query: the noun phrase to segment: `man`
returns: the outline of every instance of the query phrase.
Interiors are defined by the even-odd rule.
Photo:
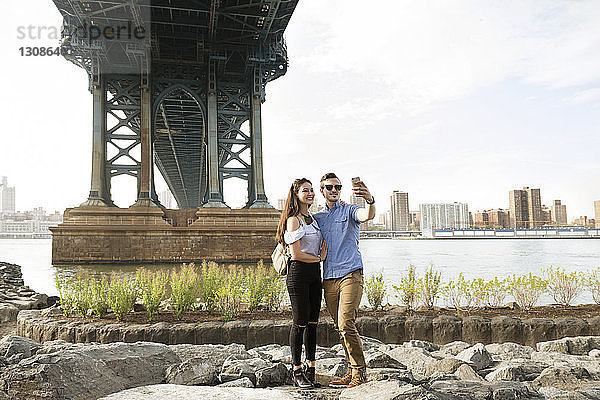
[[[326,201],[326,208],[314,215],[324,239],[328,246],[328,253],[323,266],[323,288],[327,308],[334,322],[335,328],[339,332],[342,345],[344,349],[349,368],[345,376],[338,380],[331,382],[331,386],[353,387],[366,382],[366,366],[361,341],[355,325],[356,316],[362,297],[364,281],[362,259],[358,248],[359,232],[360,223],[373,219],[375,215],[374,198],[361,180],[353,184],[353,191],[356,196],[364,198],[367,204],[366,209],[353,204],[340,204],[341,181],[334,173],[327,173],[320,180],[320,189]]]

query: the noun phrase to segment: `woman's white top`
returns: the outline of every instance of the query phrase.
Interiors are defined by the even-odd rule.
[[[286,230],[284,234],[284,240],[289,245],[297,241],[300,241],[300,248],[302,252],[312,255],[316,257],[320,257],[320,248],[322,240],[322,234],[315,219],[311,214],[312,224],[307,225],[302,217],[297,217],[301,225],[294,231],[290,232]]]

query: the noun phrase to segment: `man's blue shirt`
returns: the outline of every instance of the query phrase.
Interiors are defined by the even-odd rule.
[[[360,222],[356,216],[356,212],[360,207],[354,204],[347,204],[341,205],[338,200],[329,210],[327,207],[323,210],[314,214],[324,239],[328,246],[328,253],[323,266],[323,279],[341,278],[355,270],[363,268],[362,259],[358,246]]]

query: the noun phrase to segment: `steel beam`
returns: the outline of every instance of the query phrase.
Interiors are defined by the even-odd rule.
[[[253,76],[253,80],[251,96],[251,119],[250,123],[251,137],[251,141],[252,177],[249,181],[249,200],[250,208],[273,208],[268,202],[265,192],[264,185],[262,147],[262,132],[261,109],[262,75],[260,67],[255,67]]]

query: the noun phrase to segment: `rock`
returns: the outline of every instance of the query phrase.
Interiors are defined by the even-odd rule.
[[[535,361],[543,362],[551,366],[563,368],[571,368],[578,367],[585,368],[596,380],[600,380],[600,364],[597,359],[586,356],[572,355],[554,352],[534,352],[532,355],[532,360]]]
[[[470,347],[471,345],[465,342],[461,341],[456,341],[443,345],[440,351],[443,351],[450,354],[454,356]]]
[[[283,346],[275,344],[270,345],[262,346],[254,348],[249,350],[248,353],[255,357],[259,357],[272,362],[281,362],[287,364],[291,364],[291,351],[290,346]],[[328,349],[328,353],[335,357],[335,352]],[[320,357],[315,357],[318,359]]]
[[[16,363],[25,358],[28,358],[35,354],[43,346],[38,343],[26,338],[18,337],[20,336],[9,335],[0,339],[0,356],[4,357],[7,363],[11,364]]]
[[[462,365],[466,363],[461,360],[454,358],[447,358],[445,359],[439,360],[427,365],[426,367],[425,374],[426,376],[430,376],[437,372],[440,372],[446,374],[452,374]]]
[[[473,364],[476,370],[484,369],[490,366],[493,362],[492,358],[490,354],[482,343],[479,343],[463,351],[456,355],[456,359],[462,360],[468,363]]]
[[[515,343],[509,342],[499,344],[489,344],[484,347],[491,354],[494,360],[509,360],[513,358],[517,358],[530,359],[532,354],[535,350],[531,347],[522,345]]]
[[[588,356],[594,358],[600,358],[600,350],[594,349],[592,351],[591,349],[588,355]]]
[[[452,399],[486,400],[517,399],[540,399],[536,392],[532,391],[524,384],[520,382],[509,382],[507,381],[488,384],[478,382],[466,381],[437,381],[431,384],[431,389],[451,396]]]
[[[248,377],[256,386],[256,372],[261,369],[271,367],[273,364],[260,358],[257,358],[240,360],[232,358],[225,361],[222,367],[221,372],[218,377],[221,383],[235,380],[244,377]]]
[[[401,369],[387,368],[368,368],[366,374],[367,380],[370,381],[389,380],[395,380],[413,384],[416,382],[411,372],[406,370]]]
[[[58,352],[46,354],[40,351],[35,355],[5,369],[0,376],[0,390],[12,398],[18,399],[31,398],[42,398],[82,400],[101,397],[124,389],[151,384],[162,383],[165,371],[169,365],[181,363],[179,358],[168,346],[160,344],[140,342],[138,343],[114,343],[102,345],[85,345]]]
[[[245,377],[239,379],[219,384],[219,385],[216,386],[223,387],[237,387],[250,388],[254,388],[254,386],[252,382],[249,378]]]
[[[403,344],[404,347],[408,347],[421,348],[428,352],[432,352],[435,351],[440,350],[440,346],[437,345],[427,341],[417,340],[412,340],[408,341]]]
[[[520,359],[516,358],[514,359],[500,362],[499,364],[494,367],[493,366],[494,370],[501,369],[512,369],[515,373],[520,374],[519,376],[521,381],[530,381],[534,379],[545,369],[550,366],[545,362],[532,360],[530,359]],[[519,372],[513,370],[518,367]],[[503,380],[513,380],[511,379],[500,379]]]
[[[377,349],[381,346],[384,345],[380,340],[365,336],[360,335],[360,337],[362,344],[364,353],[372,349]]]
[[[537,344],[537,350],[540,352],[557,352],[575,355],[587,355],[591,350],[600,349],[600,336],[580,336],[578,337],[567,337],[553,341],[541,342]]]
[[[408,347],[400,346],[386,352],[388,355],[405,365],[412,372],[416,379],[423,379],[426,374],[426,366],[438,360],[439,359],[435,358],[428,352],[422,348],[418,347]]]
[[[19,309],[18,307],[12,304],[8,303],[0,303],[0,323],[4,323],[16,320]]]
[[[281,363],[277,363],[265,368],[260,369],[255,372],[256,379],[255,386],[263,388],[265,387],[276,386],[284,385],[288,379],[289,375],[289,371],[285,365]]]
[[[456,370],[453,374],[461,380],[480,382],[486,381],[478,374],[467,364],[461,364]]]
[[[378,351],[372,350],[365,354],[365,361],[368,368],[385,368],[406,369],[406,366],[397,360],[389,356],[388,354]]]
[[[485,376],[486,380],[491,382],[498,381],[524,381],[525,377],[522,369],[518,366],[506,366],[496,369]]]
[[[167,368],[165,379],[167,383],[181,385],[211,385],[218,382],[217,376],[219,372],[219,368],[212,364],[208,364],[198,357],[184,361],[183,363],[177,365],[173,365]]]
[[[184,362],[192,359],[196,359],[215,366],[221,368],[226,359],[232,357],[236,359],[248,359],[253,357],[245,350],[245,346],[240,344],[217,345],[213,344],[194,345],[188,344],[182,344],[178,345],[172,345],[168,347]]]
[[[348,368],[347,362],[345,358],[339,357],[334,358],[327,358],[320,361],[316,363],[315,372],[318,375],[323,375],[331,377],[342,377],[346,372]]]
[[[428,390],[420,386],[416,386],[393,380],[385,381],[371,381],[353,388],[343,390],[339,396],[339,400],[362,400],[366,399],[389,400],[404,399],[409,400],[426,399],[431,400],[440,399],[446,399],[446,397],[440,397],[430,393]]]
[[[216,400],[298,400],[302,397],[295,393],[279,389],[260,389],[237,387],[224,387],[196,386],[192,387],[188,386],[163,384],[159,385],[145,386],[127,390],[104,397],[98,400],[160,400],[164,399],[175,400],[205,400],[207,399]]]
[[[547,386],[551,386],[560,389],[572,390],[579,388],[582,380],[589,380],[591,377],[589,373],[586,369],[579,367],[571,368],[549,367],[543,371],[532,383],[534,387]]]

